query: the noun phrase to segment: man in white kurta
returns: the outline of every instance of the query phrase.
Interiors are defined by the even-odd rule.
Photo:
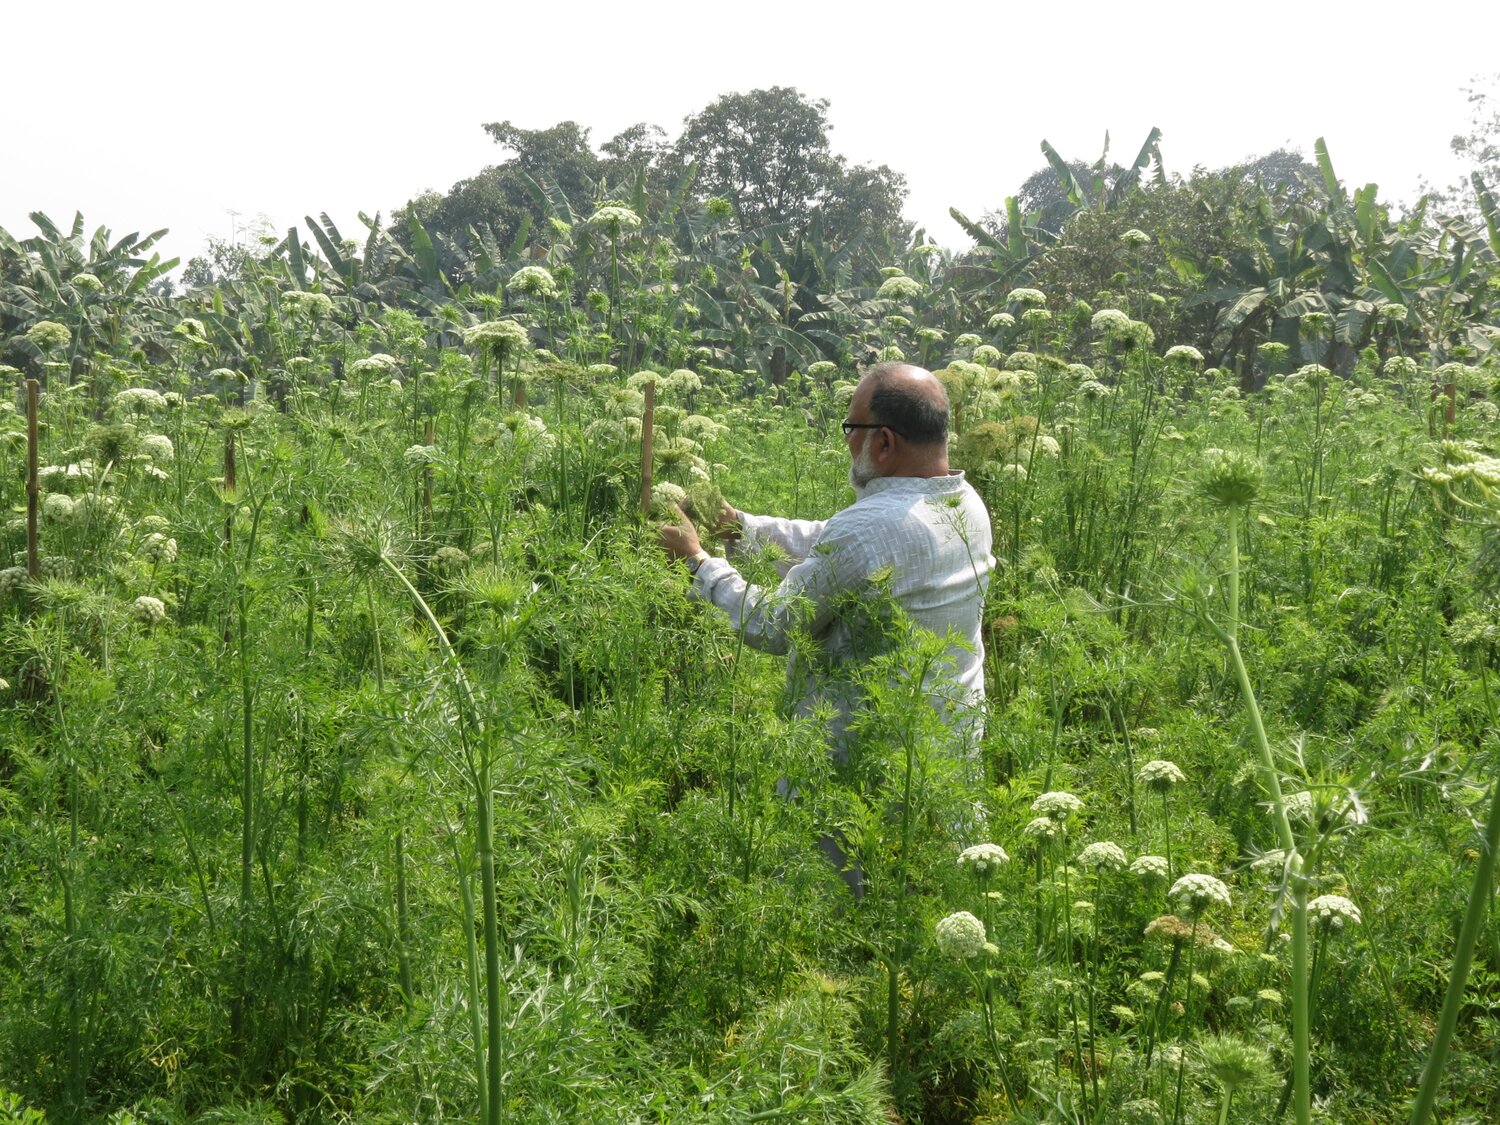
[[[831,710],[830,750],[841,765],[847,758],[846,726],[857,704],[848,665],[868,658],[847,605],[878,579],[915,625],[949,639],[946,661],[938,665],[924,686],[964,752],[972,750],[984,697],[981,621],[985,594],[993,566],[990,521],[981,499],[960,473],[949,473],[947,454],[947,398],[941,383],[925,369],[889,362],[873,368],[856,387],[844,426],[856,502],[825,521],[792,520],[727,511],[722,522],[737,526],[746,543],[772,542],[795,562],[776,589],[749,585],[730,560],[707,555],[690,525],[669,525],[661,531],[663,548],[687,560],[694,574],[694,592],[723,611],[752,648],[790,655],[789,676],[799,715]],[[810,654],[796,651],[799,638],[816,650]]]

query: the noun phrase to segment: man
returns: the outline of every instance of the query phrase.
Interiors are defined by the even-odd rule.
[[[788,674],[799,716],[831,709],[830,752],[840,766],[848,761],[848,722],[859,705],[849,666],[873,655],[862,651],[863,631],[848,606],[876,580],[885,585],[913,623],[949,640],[948,660],[926,678],[929,697],[962,743],[960,754],[971,754],[984,694],[981,619],[985,593],[993,566],[990,521],[981,499],[960,473],[949,473],[947,444],[948,400],[941,382],[924,369],[897,361],[871,367],[856,387],[843,428],[856,502],[825,521],[791,520],[736,512],[727,506],[718,525],[753,542],[765,540],[781,548],[796,562],[775,590],[748,585],[730,561],[708,555],[690,523],[662,527],[660,545],[692,568],[695,594],[721,609],[753,648],[779,654],[791,652]],[[794,638],[811,641],[811,652],[796,652]]]

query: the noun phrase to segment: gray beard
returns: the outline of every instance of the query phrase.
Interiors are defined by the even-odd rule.
[[[878,468],[873,459],[868,454],[867,449],[862,448],[860,453],[853,456],[848,473],[849,484],[858,498],[863,498],[865,490],[869,483],[879,475]]]

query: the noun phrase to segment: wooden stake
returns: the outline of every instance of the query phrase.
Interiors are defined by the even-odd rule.
[[[34,582],[39,578],[38,528],[39,502],[39,385],[36,379],[27,379],[26,386],[28,429],[27,434],[28,443],[27,458],[27,515],[26,520],[27,570],[29,579]]]
[[[649,518],[651,505],[655,383],[651,381],[644,384],[644,406],[642,422],[641,469],[641,509],[644,516]]]

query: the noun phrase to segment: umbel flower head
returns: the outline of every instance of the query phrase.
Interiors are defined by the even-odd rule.
[[[1034,800],[1031,806],[1031,811],[1058,821],[1064,821],[1071,815],[1082,810],[1084,802],[1073,794],[1062,791],[1053,791],[1042,794]]]
[[[1189,345],[1175,345],[1166,351],[1164,358],[1168,363],[1181,364],[1185,366],[1201,367],[1204,361],[1202,354],[1197,348]]]
[[[1118,871],[1126,865],[1126,857],[1124,851],[1117,844],[1107,841],[1100,841],[1087,845],[1079,854],[1076,861],[1083,867],[1101,872],[1106,871]]]
[[[622,233],[638,229],[642,223],[641,217],[632,209],[622,203],[614,201],[605,201],[587,220],[590,225],[603,227],[612,238],[618,238]]]
[[[1165,880],[1169,876],[1170,870],[1169,864],[1164,857],[1155,855],[1142,855],[1128,865],[1130,872],[1144,878]]]
[[[982,843],[967,848],[962,851],[957,861],[960,868],[971,872],[980,877],[985,877],[994,873],[1003,865],[1009,861],[1009,856],[1001,846],[991,843]]]
[[[65,346],[71,340],[71,332],[62,324],[49,320],[39,320],[30,327],[25,334],[27,339],[44,352]]]
[[[1186,780],[1184,773],[1176,764],[1168,760],[1152,760],[1142,765],[1137,776],[1141,782],[1157,792],[1164,792],[1173,786]]]
[[[1197,1048],[1205,1069],[1217,1084],[1227,1091],[1258,1088],[1269,1084],[1273,1076],[1272,1059],[1266,1048],[1230,1034],[1209,1034],[1199,1041]]]
[[[483,322],[470,327],[464,331],[464,343],[483,353],[494,355],[505,355],[529,345],[529,337],[525,328],[513,320]]]
[[[1307,905],[1308,916],[1316,922],[1321,923],[1334,930],[1342,929],[1346,923],[1360,924],[1362,920],[1360,912],[1353,902],[1344,896],[1336,895],[1323,895],[1310,900]]]
[[[521,266],[511,277],[508,284],[510,289],[548,299],[557,298],[559,291],[557,284],[551,272],[544,267],[536,265]]]
[[[935,928],[936,943],[941,953],[953,959],[964,960],[975,956],[984,951],[987,941],[984,923],[969,912],[961,911],[949,915],[939,921]]]
[[[1210,875],[1197,873],[1182,875],[1173,885],[1169,892],[1169,897],[1180,900],[1190,909],[1195,912],[1201,911],[1214,902],[1228,907],[1231,901],[1229,889],[1222,881]]]
[[[164,603],[159,599],[145,594],[136,598],[132,604],[131,609],[132,615],[143,624],[152,626],[166,619],[166,608]]]
[[[1200,483],[1200,491],[1214,505],[1227,510],[1238,510],[1248,507],[1257,497],[1262,481],[1262,470],[1259,462],[1249,455],[1236,451],[1222,451],[1210,458]]]
[[[1023,827],[1023,834],[1041,840],[1050,840],[1065,836],[1066,832],[1066,823],[1044,815],[1036,818]]]
[[[888,278],[882,283],[877,292],[877,298],[893,300],[908,300],[919,296],[922,291],[921,283],[907,276],[901,275]]]

